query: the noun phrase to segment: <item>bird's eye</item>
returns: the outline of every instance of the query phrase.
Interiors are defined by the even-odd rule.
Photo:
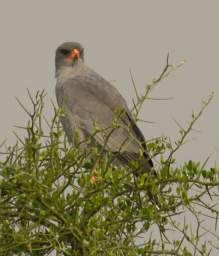
[[[65,49],[60,49],[61,53],[65,55],[66,55],[70,53],[70,51]]]

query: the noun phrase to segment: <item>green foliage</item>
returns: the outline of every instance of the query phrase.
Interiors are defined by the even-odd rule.
[[[156,177],[148,173],[143,173],[135,177],[131,169],[114,163],[114,156],[109,152],[104,154],[100,148],[81,147],[70,146],[65,136],[60,122],[63,112],[54,108],[54,118],[48,122],[43,116],[44,104],[44,93],[37,93],[35,98],[30,97],[34,109],[30,112],[19,102],[29,116],[23,139],[16,134],[18,141],[15,146],[7,148],[3,158],[0,162],[0,255],[49,255],[53,253],[57,255],[99,255],[103,256],[128,255],[209,255],[214,246],[213,242],[208,244],[203,237],[206,233],[217,239],[219,238],[216,231],[219,210],[217,203],[218,170],[214,168],[206,169],[206,163],[202,164],[191,160],[178,167],[174,156],[176,151],[183,145],[187,135],[210,101],[212,96],[204,102],[199,113],[193,115],[187,129],[180,128],[180,136],[178,140],[172,143],[169,138],[164,137],[151,140],[148,144],[148,149],[155,162]],[[159,79],[153,81],[145,95],[138,99],[146,100],[152,87],[163,78],[171,67],[167,61],[167,66]],[[202,222],[207,219],[215,221],[215,231],[208,230]],[[136,118],[142,104],[138,100],[135,104]],[[153,195],[154,201],[149,197],[148,190]],[[48,124],[48,129],[44,128],[44,123]]]

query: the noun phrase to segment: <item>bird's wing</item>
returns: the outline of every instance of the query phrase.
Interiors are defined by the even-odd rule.
[[[68,119],[72,119],[72,121],[77,123],[77,127],[82,130],[87,134],[91,135],[94,130],[94,125],[99,128],[104,130],[104,132],[99,132],[95,135],[95,139],[100,145],[104,146],[114,152],[126,152],[126,158],[134,159],[141,148],[146,157],[146,145],[144,137],[140,130],[137,126],[133,117],[127,106],[125,101],[116,88],[115,88],[109,83],[93,71],[92,75],[86,76],[76,76],[63,84],[58,94],[61,95],[62,103],[59,99],[59,105],[63,106],[68,112]],[[119,127],[115,129],[112,129],[112,124],[118,113],[119,111]],[[107,136],[107,144],[105,144]]]

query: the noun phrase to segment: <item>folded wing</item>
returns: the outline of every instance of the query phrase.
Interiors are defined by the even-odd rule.
[[[98,144],[113,152],[118,152],[118,155],[121,161],[127,162],[138,159],[140,151],[143,153],[147,167],[147,169],[153,166],[152,160],[148,157],[145,139],[127,106],[126,102],[115,87],[94,72],[93,72],[87,76],[76,76],[66,81],[61,87],[57,87],[58,103],[65,111],[65,116],[63,123],[69,139],[72,135],[72,130],[77,129],[81,135],[82,139],[84,139],[88,136],[93,134],[94,130],[94,126],[101,131],[97,132],[94,137]]]

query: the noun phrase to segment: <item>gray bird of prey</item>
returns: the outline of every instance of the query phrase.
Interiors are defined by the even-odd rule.
[[[132,160],[141,163],[141,169],[148,172],[153,166],[152,160],[148,157],[145,139],[142,133],[138,127],[133,116],[128,108],[125,100],[116,88],[84,63],[84,49],[81,44],[74,42],[65,42],[57,48],[55,57],[56,75],[57,82],[56,87],[56,95],[58,104],[64,111],[64,116],[62,120],[63,127],[70,142],[74,141],[72,140],[76,130],[80,141],[86,141],[91,135],[95,144],[115,154],[120,163],[128,165]],[[94,127],[98,128],[98,132],[94,133]]]

